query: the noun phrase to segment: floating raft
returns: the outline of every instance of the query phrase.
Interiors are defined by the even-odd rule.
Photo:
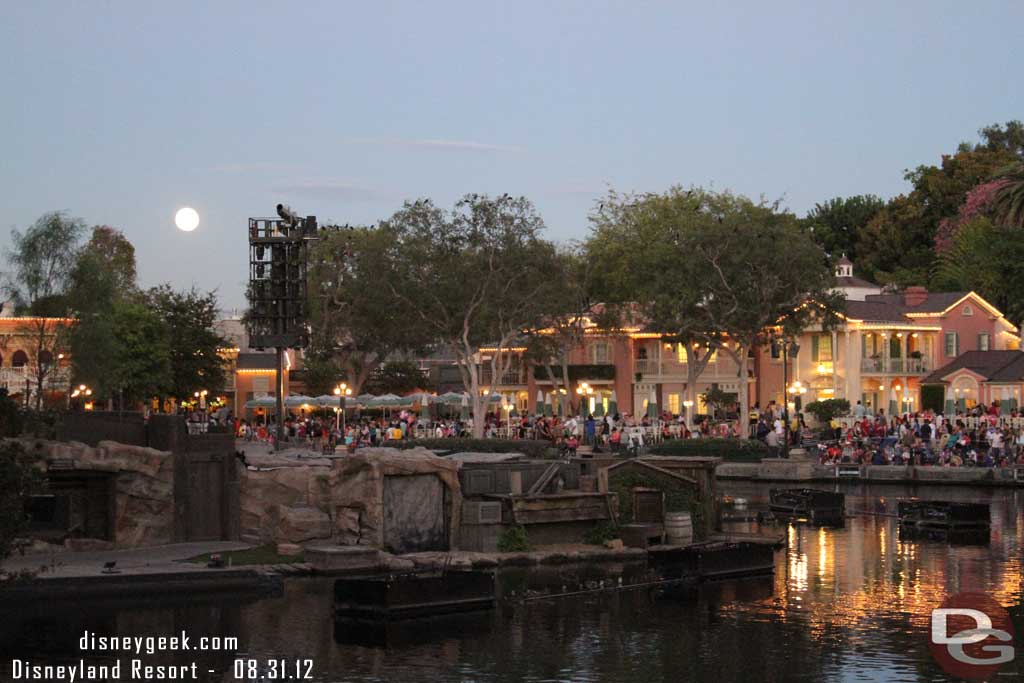
[[[649,548],[652,563],[664,569],[670,569],[682,576],[689,576],[703,580],[733,578],[773,573],[775,566],[773,545],[766,542],[741,541],[737,542],[721,541],[710,541],[682,547],[663,546]]]
[[[777,516],[785,516],[806,519],[813,522],[822,522],[839,520],[843,519],[845,511],[845,494],[841,493],[804,488],[802,489],[771,489],[769,493],[770,499],[769,509]]]
[[[901,528],[924,530],[938,530],[954,532],[971,531],[987,531],[990,526],[990,510],[988,504],[951,502],[943,501],[899,501],[898,506],[898,515]]]
[[[335,615],[342,616],[381,619],[392,619],[463,612],[494,608],[496,600],[495,575],[493,571],[433,571],[340,578],[335,581]]]

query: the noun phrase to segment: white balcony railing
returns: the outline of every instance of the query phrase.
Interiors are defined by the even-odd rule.
[[[911,375],[926,374],[932,371],[932,364],[929,358],[863,358],[861,364],[861,374],[907,374]]]

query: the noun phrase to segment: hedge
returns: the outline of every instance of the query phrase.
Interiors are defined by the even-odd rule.
[[[419,447],[440,451],[455,452],[508,453],[521,453],[530,458],[554,458],[557,454],[551,442],[546,440],[518,440],[496,439],[452,438],[429,438],[425,439],[404,440],[398,443],[398,447],[404,449]]]
[[[700,438],[698,439],[679,439],[667,440],[651,447],[648,452],[653,455],[678,456],[718,457],[730,461],[753,462],[771,456],[771,451],[765,443],[759,440],[748,439]]]

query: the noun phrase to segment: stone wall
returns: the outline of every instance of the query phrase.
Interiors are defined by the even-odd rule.
[[[435,456],[426,449],[367,448],[342,458],[312,458],[296,460],[273,455],[247,457],[249,467],[239,465],[241,524],[243,538],[264,542],[305,543],[319,541],[350,545],[366,545],[380,548],[385,546],[385,517],[384,502],[386,478],[417,475],[434,475],[441,481],[445,492],[444,509],[449,547],[454,547],[461,521],[462,496],[458,478],[459,463]],[[418,499],[401,502],[409,507],[404,519],[416,519]]]
[[[172,543],[174,539],[174,458],[171,452],[101,440],[95,448],[79,442],[60,442],[26,439],[21,441],[26,448],[39,454],[46,462],[48,467],[59,467],[62,475],[78,472],[109,472],[114,481],[112,513],[113,538],[109,539],[118,549]]]

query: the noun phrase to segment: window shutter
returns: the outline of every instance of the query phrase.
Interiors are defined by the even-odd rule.
[[[819,359],[819,338],[816,334],[811,337],[811,360],[816,363]]]

